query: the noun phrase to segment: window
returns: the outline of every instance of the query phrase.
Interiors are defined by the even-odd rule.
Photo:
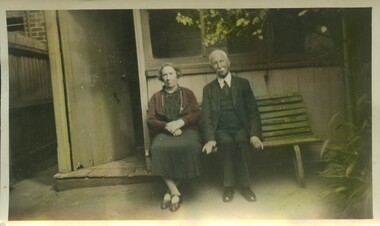
[[[327,59],[331,62],[337,61],[339,58],[340,51],[337,41],[339,42],[341,29],[340,24],[339,15],[335,9],[322,11],[317,9],[311,10],[304,16],[299,16],[299,14],[304,9],[283,9],[279,10],[275,10],[271,12],[271,21],[270,21],[273,33],[272,53],[268,58],[272,61],[286,61],[291,62],[298,61],[302,61],[314,59]]]
[[[240,53],[255,52],[261,48],[263,41],[259,41],[251,37],[243,37],[231,36],[224,42],[212,45],[207,47],[202,44],[204,37],[202,30],[195,26],[185,26],[179,23],[177,23],[176,18],[178,12],[187,13],[192,15],[196,15],[194,19],[196,20],[200,20],[200,15],[198,10],[192,10],[175,9],[173,10],[149,10],[149,16],[150,34],[152,42],[152,50],[154,58],[169,58],[180,57],[201,56],[205,56],[217,47],[225,50],[230,53]]]
[[[202,45],[201,32],[199,28],[195,27],[185,27],[181,24],[177,23],[176,20],[177,10],[149,10],[149,16],[150,32],[152,43],[152,50],[154,58],[172,58],[177,57],[202,56]]]
[[[16,31],[24,31],[25,27],[24,22],[24,18],[22,17],[9,17],[11,18],[7,18],[7,29],[9,32]]]
[[[281,55],[293,53],[300,53],[304,52],[303,45],[306,33],[300,17],[296,15],[299,9],[283,9],[281,10],[277,10],[272,13],[273,45],[274,53],[277,55]]]
[[[244,70],[255,67],[256,69],[262,67],[285,67],[288,65],[297,66],[310,66],[320,64],[322,61],[329,64],[337,64],[341,50],[336,41],[341,39],[339,37],[341,31],[340,24],[340,16],[335,9],[327,10],[309,9],[307,15],[299,16],[304,9],[273,9],[267,10],[265,22],[261,30],[263,38],[262,40],[252,36],[240,36],[233,33],[226,40],[221,43],[205,45],[203,41],[206,36],[206,27],[203,25],[206,21],[203,16],[202,11],[193,9],[167,9],[163,10],[148,10],[146,14],[150,30],[150,38],[152,50],[152,58],[149,65],[153,68],[169,58],[173,63],[198,65],[207,61],[206,57],[213,49],[217,48],[225,50],[234,60],[236,68]],[[178,12],[191,14],[194,22],[198,20],[197,26],[186,26],[177,22],[176,17]],[[245,12],[254,13],[256,9],[246,9]]]

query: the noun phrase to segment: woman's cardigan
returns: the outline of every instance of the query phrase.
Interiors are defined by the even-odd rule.
[[[147,113],[147,123],[151,133],[154,135],[165,130],[166,123],[169,122],[165,115],[164,104],[164,97],[165,91],[162,89],[154,94],[151,98],[149,102]],[[200,120],[200,109],[196,99],[193,92],[189,89],[183,87],[179,87],[179,89],[181,100],[181,105],[180,103],[181,108],[179,109],[180,115],[179,117],[183,120],[185,124],[183,128],[197,128],[198,121]]]

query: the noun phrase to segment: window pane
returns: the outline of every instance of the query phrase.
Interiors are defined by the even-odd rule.
[[[199,28],[195,26],[190,27],[177,23],[176,18],[177,13],[179,10],[149,10],[149,20],[153,54],[154,58],[167,58],[180,57],[197,56],[201,56],[202,52],[202,46],[201,33]],[[180,10],[182,12],[187,10]],[[196,10],[190,10],[196,12]]]
[[[9,32],[16,31],[24,31],[24,18],[22,17],[9,17],[11,18],[7,18],[7,29]]]
[[[240,37],[232,36],[228,38],[228,52],[231,53],[251,53],[258,52],[262,47],[263,49],[264,41],[262,40],[258,40],[257,38],[251,37]]]
[[[273,26],[274,46],[274,50],[276,55],[289,54],[300,53],[304,52],[304,44],[306,32],[302,23],[301,19],[303,19],[296,14],[301,10],[297,9],[281,9],[273,12]]]
[[[325,10],[315,10],[317,11],[310,10],[303,16],[298,15],[303,9],[280,9],[282,10],[272,11],[273,34],[274,44],[273,42],[274,58],[286,58],[289,60],[307,56],[311,58],[316,57],[330,57],[337,58],[340,51],[335,43],[339,38],[336,32],[341,30],[339,27],[339,14],[332,10],[331,11]]]

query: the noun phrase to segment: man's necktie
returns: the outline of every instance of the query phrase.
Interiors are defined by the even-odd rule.
[[[227,96],[228,96],[230,87],[228,85],[226,81],[224,81],[224,85],[222,89],[223,93]]]

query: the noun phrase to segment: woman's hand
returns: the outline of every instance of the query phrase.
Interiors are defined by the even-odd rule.
[[[181,119],[177,119],[179,120],[172,121],[166,124],[165,129],[174,135],[175,131],[179,130],[179,129],[185,125],[185,122]],[[181,132],[182,134],[182,131]]]
[[[174,136],[180,136],[182,134],[182,130],[180,129],[178,129],[171,134]]]

